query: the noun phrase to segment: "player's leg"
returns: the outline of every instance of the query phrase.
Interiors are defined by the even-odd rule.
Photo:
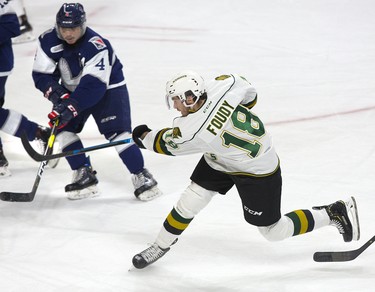
[[[8,109],[0,108],[0,129],[4,132],[8,134],[17,137],[21,137],[22,133],[26,133],[29,141],[37,140],[42,143],[44,149],[47,142],[51,132],[50,128],[39,125],[36,123],[29,120],[23,115],[16,111]]]
[[[3,147],[1,137],[0,138],[0,178],[2,177],[6,177],[11,175],[11,173],[8,167],[9,165],[8,161],[5,156],[3,149]],[[3,76],[5,77],[0,77],[0,119],[1,117],[1,113],[2,107],[4,103],[5,91],[5,85],[7,78],[7,76]],[[0,128],[1,130],[1,125]]]
[[[116,141],[131,138],[131,114],[130,105],[127,87],[125,85],[107,91],[106,95],[101,102],[97,105],[93,111],[93,116],[98,126],[100,133],[104,135],[109,141]],[[118,154],[124,164],[132,175],[132,180],[134,188],[134,194],[139,200],[146,201],[154,199],[162,194],[157,185],[157,182],[151,173],[145,168],[143,156],[138,146],[132,143],[115,146]]]
[[[260,232],[270,241],[278,241],[290,237],[304,234],[325,226],[335,226],[342,235],[345,242],[349,242],[353,240],[359,240],[360,232],[357,210],[355,200],[354,198],[350,198],[345,202],[340,200],[332,204],[320,207],[315,207],[311,209],[301,209],[290,212],[282,216],[280,220],[273,224],[265,227],[259,227]]]
[[[75,155],[65,158],[73,171],[72,182],[64,187],[67,195],[68,199],[75,200],[98,196],[100,194],[97,186],[98,182],[96,175],[96,171],[93,170],[89,157],[84,154]],[[83,148],[83,145],[77,133],[81,131],[89,115],[89,112],[85,112],[73,120],[57,134],[56,139],[58,142],[59,146],[62,151],[68,151]]]
[[[3,148],[1,137],[0,138],[0,178],[2,177],[6,177],[11,175],[11,173],[8,167],[9,164],[7,158],[6,158],[4,153]]]
[[[302,209],[293,211],[281,216],[280,211],[281,185],[281,172],[279,168],[277,172],[270,176],[261,178],[250,178],[246,180],[241,177],[236,180],[236,185],[239,191],[243,204],[245,220],[251,224],[258,226],[261,233],[268,241],[279,241],[294,236],[304,234],[325,226],[334,225],[343,236],[345,241],[359,240],[359,230],[358,219],[354,220],[349,218],[349,214],[353,214],[355,218],[358,218],[355,203],[351,198],[347,203],[339,201],[329,205],[310,209]],[[251,196],[247,196],[250,192]],[[353,226],[351,222],[355,223]]]
[[[3,108],[5,97],[5,84],[8,76],[2,76],[0,79],[0,130],[8,134],[17,137],[21,137],[22,133],[26,133],[28,137],[29,141],[36,140],[39,144],[42,152],[44,150],[48,141],[51,131],[49,128],[41,126],[36,123],[29,120],[23,115],[13,110]],[[2,146],[0,147],[1,152],[2,162],[0,162],[0,165],[2,165],[2,169],[1,171],[3,177],[10,174],[8,167],[8,163],[6,159],[4,153]]]
[[[133,261],[133,265],[137,268],[143,268],[151,264],[161,258],[164,254],[170,250],[170,246],[176,242],[179,237],[189,225],[193,219],[202,209],[208,205],[214,195],[218,193],[224,194],[233,186],[233,182],[228,175],[217,171],[208,166],[203,157],[201,158],[191,177],[192,182],[185,190],[176,204],[165,220],[161,229],[154,243],[149,248],[134,256]]]

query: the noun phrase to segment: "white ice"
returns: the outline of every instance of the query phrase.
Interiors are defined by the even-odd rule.
[[[164,102],[164,85],[168,78],[181,70],[193,69],[208,79],[226,73],[238,73],[246,77],[258,90],[259,100],[254,110],[262,119],[273,136],[280,159],[283,173],[282,213],[328,203],[355,195],[359,208],[362,237],[359,242],[345,243],[334,227],[327,227],[308,234],[276,243],[268,243],[255,228],[244,221],[239,198],[234,188],[225,196],[218,196],[192,222],[179,241],[163,259],[143,270],[130,270],[132,257],[154,240],[165,218],[189,182],[190,175],[201,155],[181,157],[167,157],[144,151],[146,166],[158,180],[164,196],[146,203],[135,200],[129,174],[113,148],[92,152],[91,159],[100,181],[101,196],[93,199],[69,202],[64,193],[64,186],[70,182],[71,172],[64,159],[56,169],[46,169],[34,201],[30,203],[0,202],[0,291],[65,291],[69,292],[130,291],[206,291],[211,292],[258,291],[328,291],[332,292],[375,291],[375,246],[371,247],[354,261],[342,263],[315,263],[311,257],[315,251],[356,249],[374,235],[375,184],[374,180],[375,158],[375,2],[371,0],[262,0],[179,1],[165,0],[110,1],[82,0],[87,12],[88,24],[111,41],[124,67],[131,98],[133,126],[146,122],[152,128],[169,127],[176,112],[168,111]],[[31,72],[36,42],[15,46],[15,69],[8,82],[5,107],[19,111],[32,120],[46,125],[50,105],[33,86]],[[13,176],[0,180],[1,191],[30,192],[39,165],[26,154],[19,139],[1,133]],[[25,0],[26,8],[35,33],[39,34],[54,25],[54,17],[63,1]],[[81,136],[85,146],[106,142],[99,134],[93,121],[89,120]]]

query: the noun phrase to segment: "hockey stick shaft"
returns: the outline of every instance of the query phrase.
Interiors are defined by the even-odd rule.
[[[66,151],[64,152],[53,154],[48,154],[42,155],[35,151],[29,142],[26,135],[22,134],[21,139],[22,143],[26,151],[30,156],[32,158],[36,161],[40,161],[38,162],[64,157],[71,156],[97,150],[124,144],[132,143],[134,141],[130,138],[110,142],[108,143],[100,144],[79,149]]]
[[[314,261],[319,262],[341,262],[354,260],[356,258],[368,248],[371,244],[375,242],[375,236],[374,236],[370,239],[363,245],[359,248],[355,250],[336,252],[318,252],[314,253]]]
[[[4,201],[19,202],[29,202],[33,201],[34,198],[40,183],[42,175],[43,175],[45,166],[47,165],[48,161],[42,161],[38,169],[37,175],[34,182],[31,192],[27,193],[5,192],[1,192],[0,195],[0,199]],[[60,121],[56,120],[53,127],[51,131],[51,134],[48,141],[47,146],[45,150],[45,155],[48,155],[52,153],[53,147],[55,140],[55,136],[57,131],[57,127],[59,122]],[[26,134],[24,133],[21,135],[26,137],[27,138]]]

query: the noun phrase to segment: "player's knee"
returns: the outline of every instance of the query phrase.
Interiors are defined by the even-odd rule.
[[[57,140],[59,144],[59,148],[64,149],[70,145],[80,140],[80,139],[76,133],[66,131],[62,131],[56,136],[56,140]]]
[[[197,214],[210,202],[212,198],[217,192],[207,190],[192,182],[185,190],[182,194],[180,198],[175,207],[179,214],[185,218],[193,218]]]
[[[288,219],[284,216],[282,216],[280,220],[273,224],[269,226],[264,226],[258,227],[259,232],[269,241],[273,242],[278,241],[280,241],[292,236],[293,232],[293,224],[291,225]]]
[[[106,138],[113,142],[130,138],[132,137],[130,132],[120,132],[122,133],[115,134],[108,138],[106,134]],[[133,143],[127,143],[123,144],[115,146],[116,151],[120,154],[131,146],[135,144]]]

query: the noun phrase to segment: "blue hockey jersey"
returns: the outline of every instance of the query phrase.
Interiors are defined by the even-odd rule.
[[[0,0],[0,76],[6,76],[10,74],[13,68],[14,64],[14,57],[12,47],[12,43],[11,38],[20,35],[20,27],[17,15],[16,14],[10,4],[10,0]]]
[[[34,80],[35,86],[44,93],[49,87],[52,82],[58,82],[71,92],[70,96],[76,103],[80,111],[90,108],[99,102],[104,96],[107,90],[124,85],[125,81],[122,69],[123,67],[116,55],[109,41],[101,36],[91,29],[87,27],[85,34],[73,45],[69,45],[58,37],[55,27],[43,33],[38,39],[38,46],[33,67],[33,71],[32,75]]]

